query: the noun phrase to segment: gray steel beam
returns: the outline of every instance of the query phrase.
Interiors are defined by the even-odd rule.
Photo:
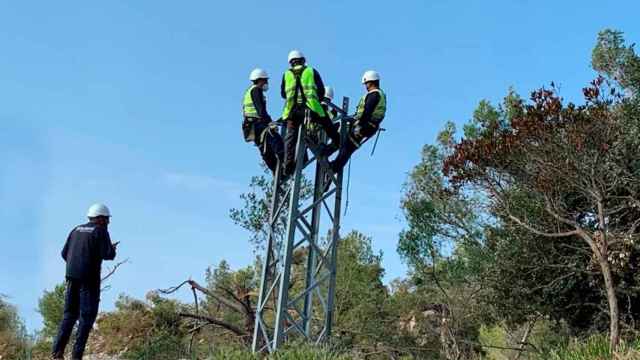
[[[299,336],[313,343],[323,342],[329,337],[331,330],[335,291],[337,250],[339,238],[342,186],[342,173],[332,174],[329,189],[325,192],[325,172],[329,172],[327,158],[319,152],[320,147],[307,133],[305,126],[300,126],[296,143],[296,167],[290,187],[285,191],[280,183],[280,166],[274,178],[273,197],[270,206],[270,212],[267,247],[260,280],[260,287],[252,348],[254,352],[275,351],[289,338]],[[293,253],[298,247],[305,250],[304,282],[302,290],[292,282]],[[315,162],[313,197],[310,204],[301,198],[303,182],[303,171]],[[282,248],[276,238],[276,229],[282,216],[281,212],[288,204],[288,211]],[[330,238],[325,242],[320,242],[320,236],[323,206],[329,218]],[[340,112],[342,141],[346,141],[346,115],[348,108],[348,98],[345,98]],[[305,155],[308,148],[313,154],[305,164]],[[323,133],[319,138],[320,143],[327,142]],[[304,124],[308,124],[309,114],[307,110]],[[333,210],[329,205],[332,196],[334,199]],[[322,306],[316,310],[313,306],[318,303]],[[304,298],[303,308],[300,303]]]
[[[262,316],[265,305],[269,298],[269,282],[270,274],[273,270],[274,274],[272,277],[274,284],[277,279],[275,266],[273,264],[279,261],[276,257],[275,245],[276,227],[280,212],[280,208],[285,204],[279,204],[280,200],[280,182],[282,167],[279,162],[274,177],[272,191],[272,198],[269,215],[269,227],[268,231],[266,252],[261,273],[261,285],[258,302],[256,309],[256,318],[253,337],[252,346],[253,351],[257,351],[260,345],[261,332],[265,332]]]
[[[337,255],[339,238],[341,211],[342,187],[343,173],[342,168],[337,175],[337,182],[334,206],[333,223],[331,247],[331,261],[332,267],[327,299],[327,314],[325,319],[324,336],[328,339],[331,335],[334,310],[337,264]],[[347,137],[348,131],[346,117],[341,117],[341,137],[342,141],[348,141]],[[348,112],[349,103],[349,99],[345,97],[343,100],[343,110],[345,114]]]
[[[290,196],[289,209],[287,222],[286,239],[284,245],[284,262],[281,271],[280,283],[276,305],[276,314],[273,339],[273,346],[274,350],[278,348],[284,340],[285,320],[285,315],[288,314],[288,301],[291,267],[291,261],[293,253],[294,244],[296,229],[296,221],[299,211],[298,207],[300,192],[302,184],[302,172],[304,164],[304,155],[306,152],[306,131],[304,126],[300,126],[298,130],[296,146],[296,165],[294,175],[294,179]],[[305,116],[308,120],[309,114],[308,109]]]

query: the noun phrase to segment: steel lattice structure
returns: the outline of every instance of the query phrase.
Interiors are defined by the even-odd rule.
[[[269,215],[267,249],[262,265],[259,297],[256,309],[252,348],[254,352],[275,352],[287,339],[303,339],[316,344],[324,341],[331,336],[336,280],[337,249],[339,240],[343,171],[334,174],[329,168],[326,156],[321,155],[321,144],[326,142],[324,134],[316,136],[307,132],[309,114],[307,109],[305,123],[299,128],[296,146],[296,168],[288,187],[281,180],[280,165],[275,174]],[[307,197],[302,196],[305,170],[312,171],[315,164],[313,196]],[[342,109],[335,107],[340,112],[336,120],[341,122],[341,138],[345,139],[349,99],[344,97]],[[294,257],[298,264],[304,264],[304,280],[301,273],[293,274]],[[320,232],[323,218],[327,220],[328,236],[321,239]],[[281,221],[284,209],[288,209],[284,227]],[[278,237],[278,226],[285,229],[284,236]],[[307,158],[307,150],[313,155]],[[324,183],[330,178],[330,186]]]

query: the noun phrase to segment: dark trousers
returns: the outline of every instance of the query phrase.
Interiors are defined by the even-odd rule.
[[[351,156],[360,146],[364,141],[377,133],[379,126],[378,124],[356,122],[350,130],[348,138],[345,143],[341,148],[337,156],[330,164],[334,172],[337,172],[342,169],[349,160]]]
[[[287,129],[285,140],[285,172],[289,174],[293,173],[295,166],[295,152],[296,142],[298,135],[298,126],[304,122],[306,108],[301,107],[297,107],[292,110],[288,119],[286,119]],[[310,110],[311,121],[321,126],[336,147],[340,145],[340,136],[337,128],[327,116],[322,117]]]
[[[270,129],[267,122],[255,123],[255,134],[256,132],[255,144],[258,148],[263,160],[268,168],[275,174],[277,167],[278,159],[284,159],[284,144],[282,138],[276,129]]]
[[[73,279],[67,279],[63,319],[60,325],[58,334],[54,342],[52,351],[54,356],[62,357],[74,327],[75,323],[79,320],[76,339],[72,354],[72,359],[82,359],[87,341],[98,313],[100,294],[100,286],[99,281],[94,281],[90,282]]]

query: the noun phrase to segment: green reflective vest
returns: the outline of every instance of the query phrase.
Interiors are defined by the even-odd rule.
[[[247,118],[259,118],[259,116],[256,109],[252,99],[251,93],[253,89],[257,87],[255,84],[251,86],[250,86],[246,92],[245,93],[243,101],[242,108],[243,116]]]
[[[377,105],[372,115],[372,119],[377,122],[379,122],[383,120],[385,116],[386,112],[386,96],[381,89],[375,89],[362,96],[357,106],[355,118],[359,120],[361,118],[364,111],[365,105],[366,96],[373,92],[378,92],[380,95],[380,100]]]
[[[299,104],[301,104],[303,100],[303,94],[306,100],[306,106],[312,111],[322,117],[326,116],[321,104],[317,92],[317,85],[315,84],[314,71],[311,67],[296,66],[292,69],[287,70],[284,76],[284,82],[286,98],[285,105],[282,116],[282,119],[288,119],[290,113],[294,106],[294,100]],[[302,94],[298,93],[296,99],[296,89],[297,91],[296,80],[296,76],[299,76],[302,89]]]

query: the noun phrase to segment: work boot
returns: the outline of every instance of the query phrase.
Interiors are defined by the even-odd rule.
[[[332,173],[338,174],[337,173],[342,169],[339,169],[337,165],[335,160],[329,162],[329,167]]]
[[[323,192],[327,192],[333,182],[333,176],[338,174],[336,170],[334,170],[335,165],[334,162],[329,162],[329,169],[326,170],[324,174],[323,181]]]
[[[288,177],[292,175],[294,173],[295,169],[295,162],[291,162],[293,163],[285,163],[283,167],[283,172],[282,172],[284,177]]]
[[[328,171],[326,172],[325,172],[323,180],[323,193],[325,193],[330,189],[332,182],[332,174]]]
[[[283,166],[281,170],[280,182],[283,183],[287,182],[293,173],[294,172],[285,166]]]

